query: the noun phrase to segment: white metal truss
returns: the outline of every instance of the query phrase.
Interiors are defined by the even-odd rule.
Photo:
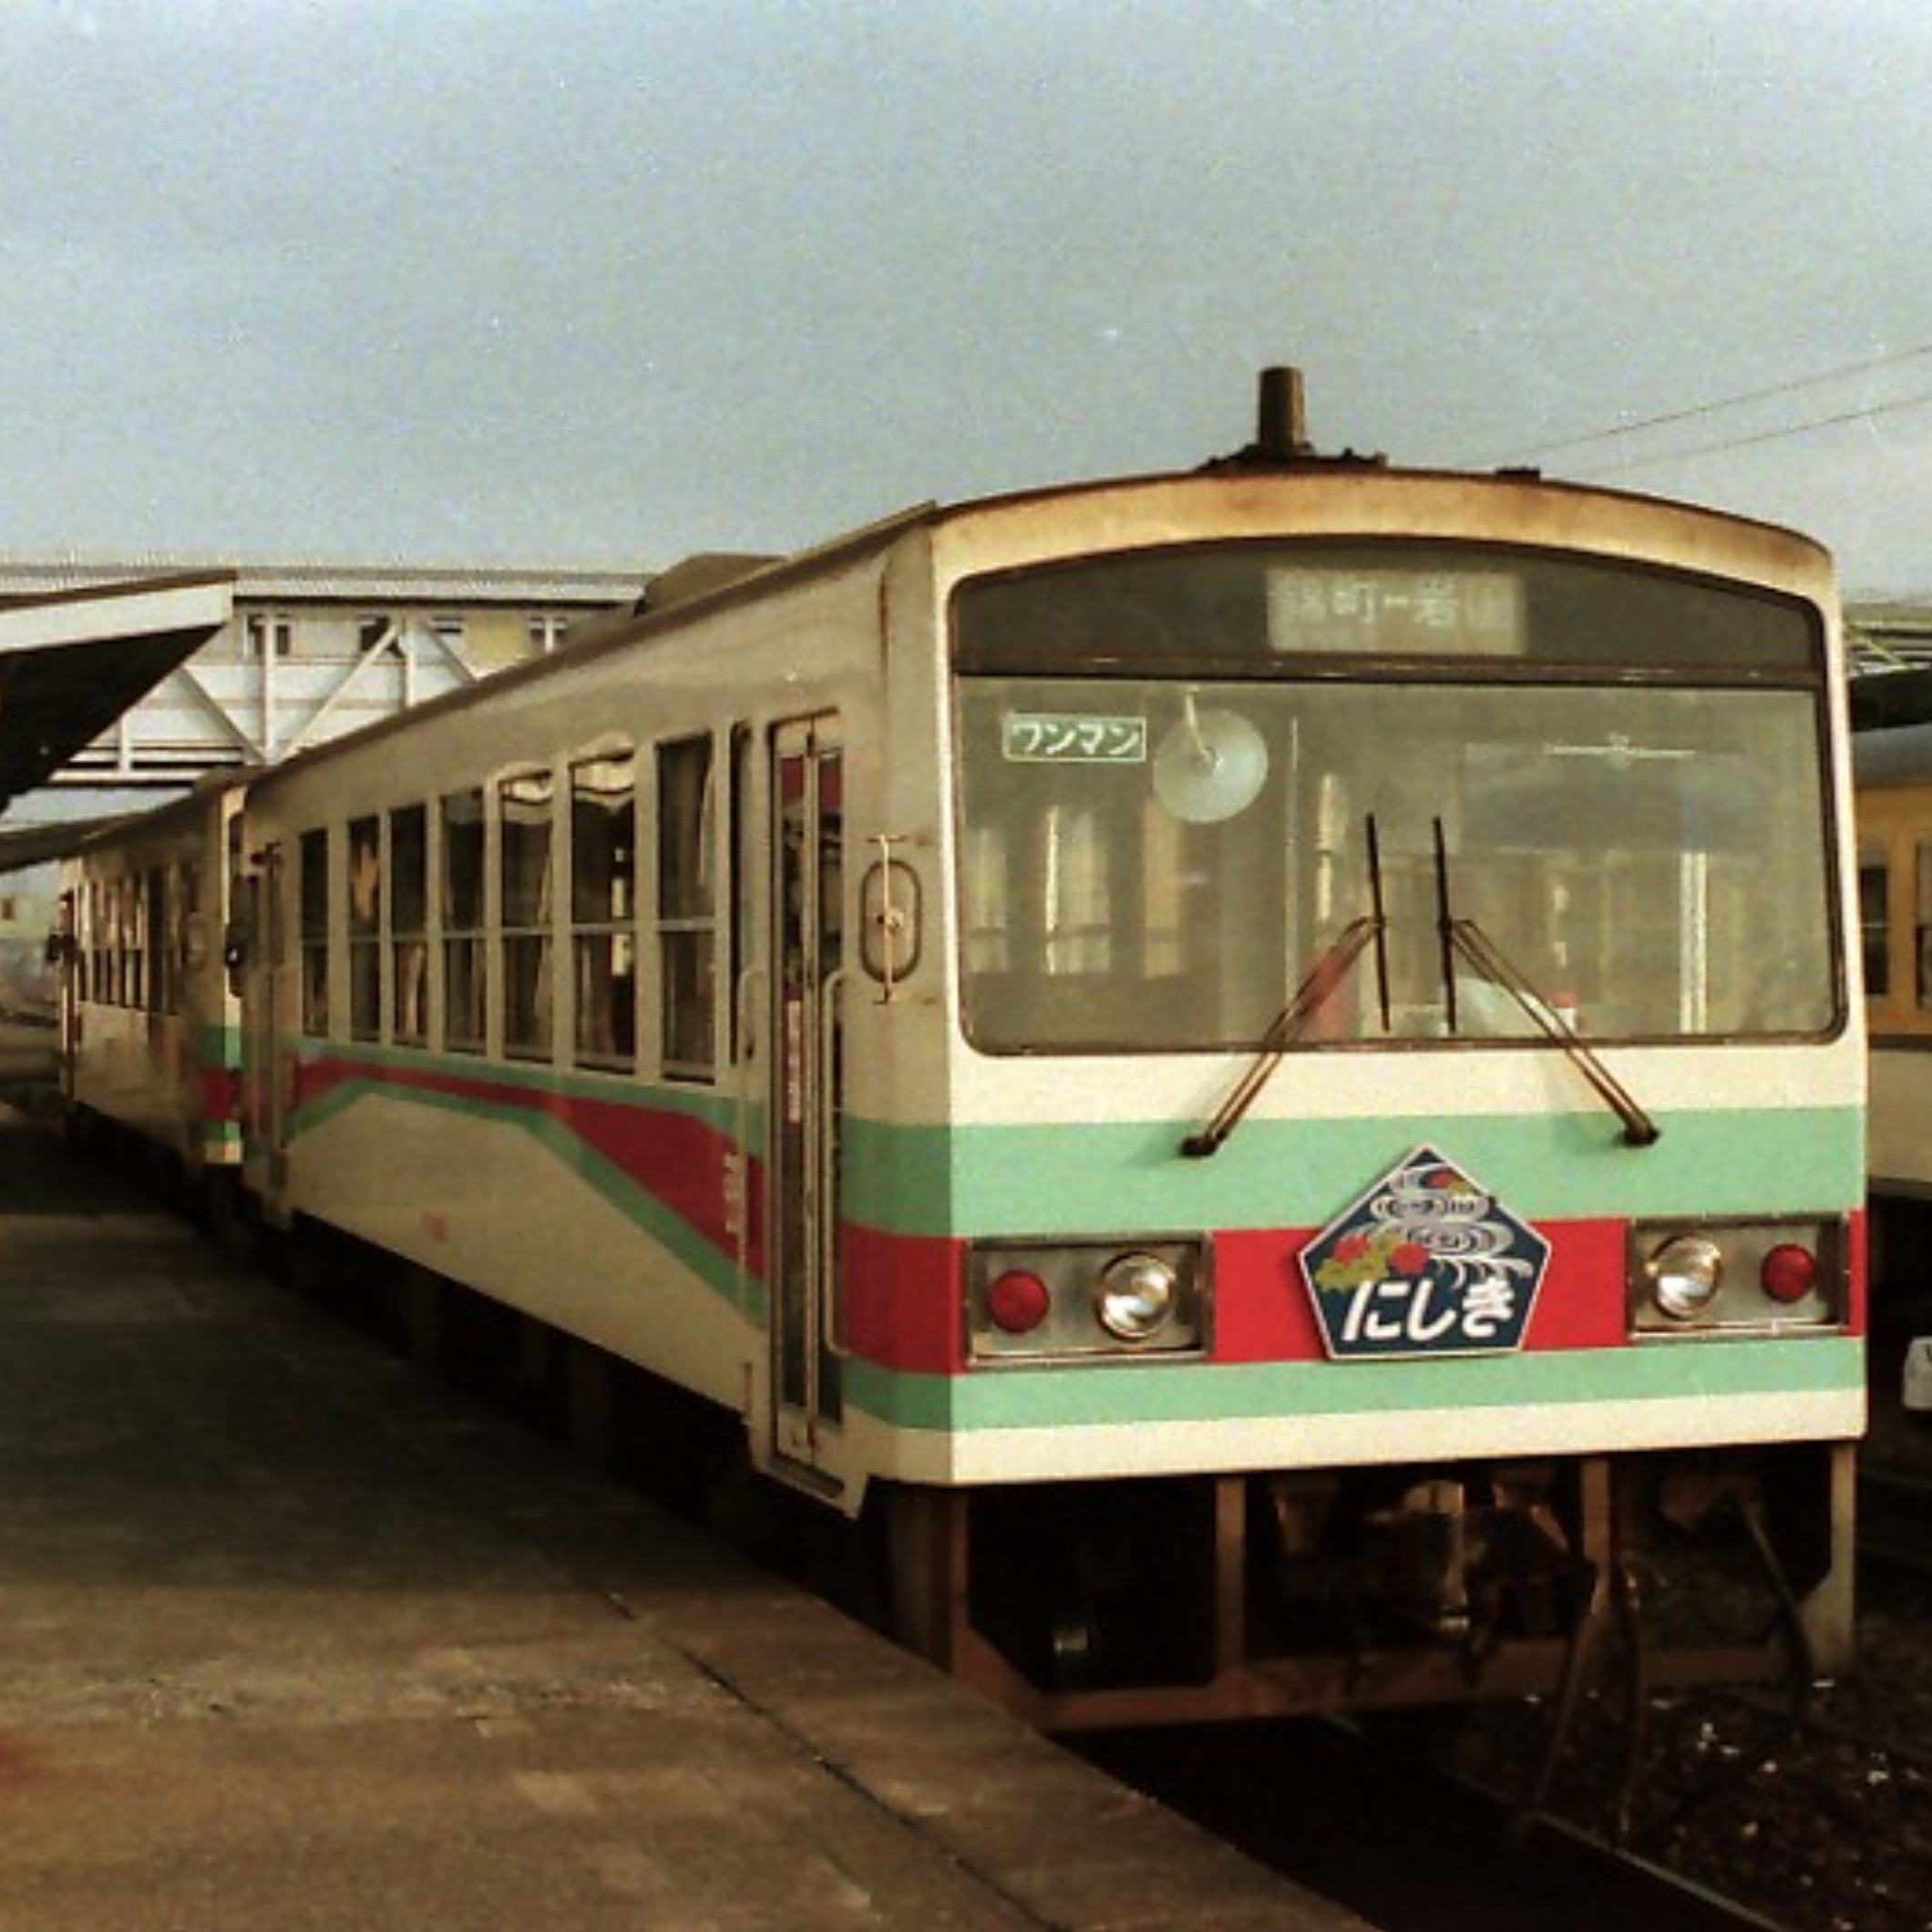
[[[237,568],[233,622],[196,655],[167,676],[55,776],[57,787],[177,787],[204,770],[271,764],[558,646],[572,621],[632,607],[647,579],[643,571],[293,565]],[[82,585],[121,583],[156,572],[157,563],[29,563],[0,559],[0,610],[11,597]]]

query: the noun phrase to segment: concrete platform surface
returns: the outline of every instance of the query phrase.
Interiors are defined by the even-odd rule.
[[[0,1110],[0,1932],[710,1932],[1186,1927],[1326,1932],[1359,1922],[1277,1879],[826,1608],[737,1560],[547,1444],[468,1403],[223,1257],[182,1223],[75,1164],[44,1129]]]

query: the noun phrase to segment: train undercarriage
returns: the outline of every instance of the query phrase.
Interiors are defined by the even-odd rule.
[[[1239,1719],[1539,1695],[1572,1701],[1586,1688],[1619,1683],[1627,1697],[1671,1683],[1814,1679],[1843,1670],[1851,1656],[1853,1446],[1805,1444],[1692,1456],[1619,1455],[1403,1471],[1374,1469],[976,1491],[896,1490],[883,1496],[898,1635],[937,1664],[1048,1731]]]

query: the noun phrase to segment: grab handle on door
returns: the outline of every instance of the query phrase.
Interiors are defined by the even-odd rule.
[[[820,1299],[820,1337],[827,1351],[842,1361],[849,1356],[842,1331],[842,1298],[839,1292],[838,1249],[840,1192],[838,1184],[839,1142],[838,1008],[848,971],[841,967],[826,977],[820,988],[818,1011],[820,1081],[817,1099],[823,1129],[818,1137],[818,1172],[816,1177],[817,1268]]]

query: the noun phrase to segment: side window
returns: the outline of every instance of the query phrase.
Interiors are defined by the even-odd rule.
[[[484,799],[479,788],[444,796],[439,806],[442,838],[442,918],[444,980],[444,1043],[449,1049],[476,1052],[484,1046],[487,991],[484,917],[485,839]]]
[[[85,889],[81,885],[63,889],[60,895],[57,932],[66,938],[67,992],[77,1002],[87,1000],[90,968],[87,948]]]
[[[190,981],[207,958],[207,937],[201,899],[201,870],[196,861],[184,860],[172,876],[170,911],[170,925],[168,952],[170,979],[169,1011],[181,1013],[188,1006]]]
[[[124,873],[115,885],[118,965],[115,998],[116,1003],[128,1007],[139,1003],[139,965],[138,919],[139,906],[135,878]]]
[[[499,867],[505,1052],[517,1057],[548,1056],[551,1040],[550,868],[554,782],[548,771],[509,776],[498,786]]]
[[[579,1064],[632,1067],[636,1064],[635,877],[635,760],[627,751],[622,755],[579,762],[570,768],[571,934],[575,1000],[574,1058]]]
[[[97,884],[98,918],[96,929],[99,958],[97,996],[104,1004],[116,1004],[119,1000],[121,946],[118,881],[101,880]]]
[[[148,959],[148,972],[145,1004],[151,1012],[170,1012],[172,993],[169,876],[166,867],[157,867],[144,874],[144,924]]]
[[[1932,846],[1921,844],[1915,850],[1915,888],[1913,925],[1915,995],[1917,1008],[1922,1012],[1932,1010]]]
[[[427,914],[428,896],[426,807],[419,805],[394,810],[389,817],[390,890],[388,899],[393,995],[392,1037],[397,1043],[423,1045],[427,1039]]]
[[[59,896],[54,936],[63,941],[57,998],[63,1002],[69,997],[77,1002],[86,998],[87,964],[82,938],[80,896],[77,889],[65,885],[65,873]]]
[[[663,1064],[667,1074],[709,1079],[714,1068],[715,1018],[714,953],[715,924],[713,839],[712,743],[708,738],[694,738],[661,745],[657,760],[658,868],[657,907]]]
[[[168,948],[168,874],[162,866],[141,872],[141,958],[144,972],[135,1003],[151,1012],[166,1012],[166,951]]]
[[[309,1036],[325,1036],[329,1026],[327,830],[316,829],[302,834],[298,851],[299,930],[302,1032]]]
[[[1889,996],[1889,935],[1888,899],[1890,872],[1887,857],[1883,848],[1865,848],[1859,853],[1858,874],[1864,981],[1868,1000],[1883,1001]]]
[[[107,996],[108,977],[104,942],[106,927],[101,883],[98,879],[88,879],[86,883],[81,903],[84,924],[83,954],[87,968],[81,996],[91,1001],[104,1001]]]
[[[381,953],[382,864],[379,818],[373,815],[351,820],[348,829],[346,891],[349,979],[349,1029],[352,1039],[375,1042],[381,1035]]]
[[[96,998],[105,1004],[113,1004],[118,998],[118,917],[114,888],[105,879],[95,884],[96,913],[94,930],[97,959]]]
[[[762,871],[754,846],[760,829],[756,814],[751,808],[755,778],[761,755],[755,736],[750,726],[739,723],[731,730],[731,766],[726,804],[732,874],[728,888],[726,928],[726,971],[724,981],[725,1040],[723,1052],[734,1064],[743,1058],[749,1047],[735,992],[745,981],[752,936],[756,929],[755,898],[762,884]]]
[[[126,1007],[139,1007],[147,995],[147,968],[141,938],[141,907],[144,903],[140,874],[133,870],[122,881],[122,948],[126,953],[126,965],[122,970],[122,1004]]]

